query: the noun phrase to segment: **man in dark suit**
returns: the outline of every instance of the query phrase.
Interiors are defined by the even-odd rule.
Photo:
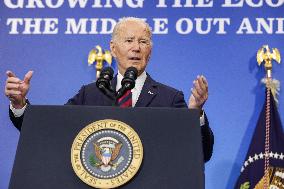
[[[133,107],[161,107],[184,108],[197,108],[201,110],[201,114],[200,123],[201,127],[204,156],[204,161],[208,161],[211,157],[213,149],[214,139],[213,134],[211,130],[206,116],[202,109],[202,108],[208,97],[208,84],[204,76],[198,76],[194,83],[194,87],[187,106],[182,92],[157,82],[152,79],[149,74],[146,73],[145,69],[150,58],[152,47],[152,34],[149,25],[141,19],[129,17],[121,19],[115,27],[113,33],[110,45],[112,56],[117,60],[118,66],[118,74],[114,79],[112,84],[117,91],[121,86],[121,81],[127,68],[134,67],[138,70],[138,78],[136,79],[135,86],[131,91],[131,95],[132,97],[129,105]],[[6,71],[8,77],[6,82],[5,93],[10,100],[10,117],[15,126],[20,130],[22,123],[24,111],[28,103],[26,96],[30,86],[30,82],[33,72],[29,71],[25,76],[23,81],[17,78],[15,74],[10,71]],[[83,105],[106,106],[112,106],[112,101],[108,99],[93,83],[82,87],[78,93],[66,103],[70,105]]]

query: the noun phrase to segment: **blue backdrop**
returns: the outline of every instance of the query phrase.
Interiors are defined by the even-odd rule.
[[[109,0],[81,1],[81,7],[77,3],[72,9],[72,3],[76,0],[39,0],[34,3],[30,0],[4,0],[0,5],[0,79],[2,92],[0,96],[0,119],[0,188],[7,188],[9,181],[19,136],[19,132],[13,127],[8,117],[8,108],[9,102],[3,93],[6,79],[6,70],[13,70],[21,79],[28,70],[34,70],[31,87],[28,97],[33,104],[59,105],[64,103],[77,92],[81,85],[89,83],[95,80],[95,68],[87,66],[88,52],[97,45],[101,45],[105,49],[109,49],[110,33],[113,22],[124,16],[133,16],[147,19],[154,32],[153,40],[154,44],[151,58],[147,70],[156,80],[181,90],[185,93],[185,99],[189,98],[192,82],[198,74],[205,75],[209,83],[209,98],[205,106],[215,138],[214,154],[210,162],[206,164],[206,188],[210,189],[223,188],[232,189],[239,174],[259,113],[264,101],[264,88],[260,81],[265,74],[264,69],[257,66],[256,59],[256,52],[263,44],[268,44],[272,47],[277,47],[284,57],[284,0],[251,1],[231,0],[216,1],[210,0],[189,1],[167,0],[153,1]],[[283,64],[278,65],[274,64],[273,76],[283,82],[284,78],[284,69]],[[282,121],[284,117],[283,112],[284,96],[280,93],[279,102],[279,109]]]

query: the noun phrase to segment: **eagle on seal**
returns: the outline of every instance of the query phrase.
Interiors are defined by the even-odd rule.
[[[100,160],[100,164],[99,162],[98,166],[105,166],[114,165],[113,162],[117,157],[118,156],[122,146],[122,143],[117,143],[111,146],[108,146],[100,147],[98,144],[94,143],[94,148],[96,157]]]

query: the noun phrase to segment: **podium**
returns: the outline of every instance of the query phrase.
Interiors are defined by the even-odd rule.
[[[92,188],[79,179],[72,168],[71,161],[71,149],[73,141],[79,132],[86,126],[91,123],[99,120],[110,119],[117,120],[125,123],[132,127],[139,136],[142,142],[144,152],[142,165],[136,175],[127,183],[119,187],[125,189],[155,189],[159,188],[166,189],[170,189],[174,188],[179,189],[189,188],[200,189],[204,188],[204,168],[198,110],[163,108],[133,108],[103,107],[81,106],[31,106],[26,110],[24,121],[21,132],[9,186],[10,189],[60,189],[64,188],[73,189],[87,189]]]

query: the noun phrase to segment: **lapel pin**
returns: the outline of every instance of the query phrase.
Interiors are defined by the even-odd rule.
[[[152,94],[155,94],[150,91],[148,91],[148,94],[154,95]]]

